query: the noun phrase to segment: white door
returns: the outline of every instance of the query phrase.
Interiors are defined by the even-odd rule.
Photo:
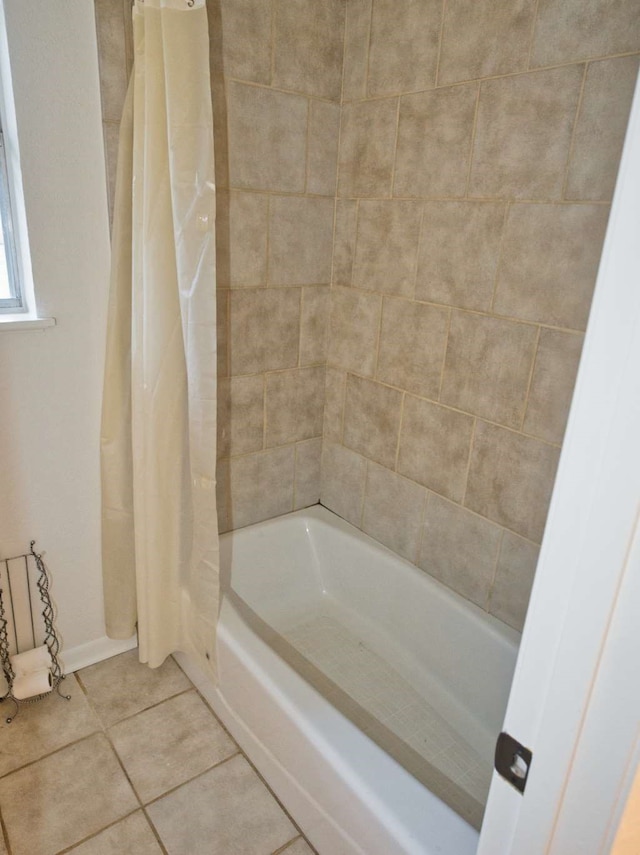
[[[639,756],[640,692],[640,321],[640,88],[637,84],[572,407],[506,717],[503,729],[534,753],[524,795],[495,773],[477,853],[481,855],[589,855],[608,852]]]

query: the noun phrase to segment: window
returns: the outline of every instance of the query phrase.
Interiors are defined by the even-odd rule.
[[[4,136],[0,123],[0,216],[2,224],[0,235],[0,312],[18,312],[24,309],[17,259],[14,226],[14,216],[12,210]]]

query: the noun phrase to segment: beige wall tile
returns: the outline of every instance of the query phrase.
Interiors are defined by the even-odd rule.
[[[502,531],[500,527],[434,494],[429,494],[418,565],[446,585],[481,607],[486,608],[494,575]]]
[[[352,284],[352,274],[355,251],[358,203],[352,200],[336,200],[333,254],[332,284],[348,286]]]
[[[329,362],[335,366],[372,376],[374,372],[382,300],[381,296],[346,288],[332,288],[329,335]]]
[[[300,354],[299,361],[301,366],[318,363],[325,362],[327,354],[328,324],[330,301],[330,289],[324,285],[320,287],[307,287],[302,289],[301,323],[300,334]]]
[[[537,542],[541,540],[556,472],[559,453],[557,449],[537,440],[479,421],[475,433],[465,505],[486,517],[513,530],[521,535]]]
[[[227,376],[229,372],[228,355],[228,322],[229,318],[228,305],[228,292],[224,290],[218,290],[216,294],[217,308],[217,365],[218,377],[223,377]]]
[[[368,87],[368,95],[378,95],[426,88],[435,85],[435,79],[441,18],[441,3],[437,0],[374,0],[372,16]]]
[[[338,147],[340,119],[340,105],[311,99],[310,104],[308,139],[307,181],[306,192],[334,197],[336,192]]]
[[[297,443],[296,447],[295,468],[295,488],[294,511],[320,502],[321,476],[321,465],[322,437],[316,438]]]
[[[425,202],[421,233],[416,286],[416,298],[470,309],[490,310],[495,282],[505,210],[504,203],[482,202],[445,202]]]
[[[426,494],[426,489],[374,463],[368,463],[367,483],[362,527],[364,531],[397,553],[411,561],[415,561],[418,551]]]
[[[608,216],[608,208],[602,206],[542,204],[538,205],[516,204],[509,211],[505,228],[502,256],[494,305],[494,312],[527,320],[576,329],[584,329],[588,317]]]
[[[540,0],[538,11],[531,61],[533,66],[540,66],[592,57],[628,52],[640,49],[640,17],[636,0],[619,0],[614,5],[608,0]]]
[[[216,494],[218,525],[219,533],[223,533],[232,529],[231,520],[231,512],[230,499],[231,495],[230,478],[230,463],[228,459],[223,459],[217,461],[216,484]]]
[[[121,3],[110,0],[94,0],[97,34],[99,49],[99,66],[103,121],[120,123],[128,82],[124,8]]]
[[[380,463],[388,468],[395,468],[395,462],[400,422],[400,409],[402,398],[402,393],[376,382],[348,374],[346,388],[343,439],[345,445],[370,459]]]
[[[448,0],[445,9],[438,80],[439,84],[451,83],[526,70],[528,53],[535,13],[536,0],[494,0],[490,3],[469,3],[464,0]]]
[[[570,66],[562,68],[494,80],[482,81],[470,181],[470,195],[485,197],[503,196],[524,199],[560,199],[576,109],[583,76],[583,66]]]
[[[352,524],[360,526],[363,506],[366,468],[366,462],[364,458],[343,446],[328,442],[323,443],[322,458],[321,504]]]
[[[224,71],[228,77],[269,85],[271,72],[271,4],[260,0],[219,0],[221,7],[222,38]]]
[[[474,420],[471,416],[456,412],[407,394],[404,403],[397,472],[455,501],[461,501],[464,493]]]
[[[347,0],[346,7],[343,82],[343,99],[348,100],[362,98],[366,96],[367,71],[369,48],[372,0]]]
[[[339,196],[385,196],[390,195],[396,133],[398,98],[353,103],[344,105],[342,111],[341,138],[339,155],[338,192]]]
[[[341,93],[342,60],[344,29],[344,3],[339,0],[325,0],[321,4],[315,0],[274,0],[275,24],[275,36],[273,86],[339,101]]]
[[[245,374],[296,367],[298,361],[300,310],[300,289],[265,289],[232,291],[230,295],[230,365],[232,374]]]
[[[541,332],[523,429],[529,433],[551,442],[561,443],[563,438],[574,388],[583,341],[583,336],[559,331],[543,329]]]
[[[400,109],[394,185],[394,195],[403,196],[431,198],[439,196],[464,196],[466,191],[472,135],[478,87],[477,82],[404,96],[400,100]]]
[[[261,374],[218,381],[218,457],[224,457],[262,450],[264,437],[264,379]]]
[[[449,310],[400,299],[384,298],[376,377],[384,382],[425,397],[438,399],[449,321]]]
[[[308,99],[298,95],[280,92],[230,81],[227,88],[228,96],[227,111],[228,119],[230,178],[232,185],[242,188],[291,192],[304,192],[305,182]]]
[[[528,386],[534,359],[538,330],[533,326],[454,310],[451,320],[440,400],[444,403],[510,427],[520,427],[525,409]]]
[[[232,286],[258,286],[266,283],[267,267],[267,239],[268,197],[257,194],[232,191],[230,195],[230,282]]]
[[[270,447],[322,435],[325,370],[323,366],[310,367],[266,375],[266,446]]]
[[[293,508],[294,462],[295,445],[283,447],[236,458],[230,461],[231,514],[232,528],[236,529],[269,518],[290,512]]]
[[[521,632],[524,623],[538,558],[539,548],[528,541],[505,530],[503,538],[489,605],[490,613]]]
[[[638,57],[624,57],[592,63],[588,66],[584,91],[576,126],[565,195],[568,199],[591,200],[608,200],[612,198],[634,90],[638,72]]]
[[[416,272],[416,261],[422,209],[421,203],[390,200],[380,201],[361,201],[359,205],[357,237],[353,277],[354,286],[370,290],[376,290],[413,296]]]
[[[327,366],[326,374],[323,435],[327,441],[342,442],[342,433],[345,389],[346,385],[346,373]]]
[[[273,285],[322,284],[331,282],[331,252],[333,232],[334,203],[332,199],[304,197],[277,196],[270,198],[269,217],[269,281]]]

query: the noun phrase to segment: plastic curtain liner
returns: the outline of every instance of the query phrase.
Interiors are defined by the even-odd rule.
[[[112,258],[101,439],[103,569],[107,634],[113,638],[130,638],[138,630],[140,660],[155,668],[174,650],[195,654],[208,671],[215,669],[215,632],[219,603],[219,558],[215,486],[216,444],[216,308],[214,156],[207,17],[204,0],[136,0],[133,12],[135,59],[120,130],[112,247]]]

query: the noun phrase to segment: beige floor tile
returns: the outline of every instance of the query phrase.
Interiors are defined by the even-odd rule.
[[[0,780],[0,802],[12,855],[51,855],[78,842],[136,809],[138,802],[104,734],[96,734],[88,738],[7,776]]]
[[[313,851],[311,848],[303,838],[299,838],[289,846],[282,850],[282,855],[313,855]]]
[[[7,850],[3,835],[1,829],[0,831],[0,855],[7,855]]]
[[[238,751],[236,745],[226,733],[202,700],[194,691],[178,696],[122,722],[110,729],[109,734],[139,797],[146,803],[212,767]]]
[[[68,855],[162,855],[162,851],[152,830],[142,811],[138,811],[119,822],[87,841],[72,849]]]
[[[65,679],[60,691],[71,695],[70,701],[60,698],[56,692],[37,704],[22,706],[18,715],[10,725],[5,722],[6,715],[12,712],[13,707],[9,703],[2,705],[0,724],[0,777],[28,763],[39,759],[45,755],[101,729],[100,723],[88,702],[73,673]]]
[[[138,651],[136,649],[81,670],[78,674],[90,700],[104,725],[109,726],[122,719],[141,711],[191,687],[191,683],[172,659],[167,659],[159,669],[152,669],[138,661]]]
[[[299,834],[259,778],[243,757],[235,757],[157,801],[148,808],[148,813],[170,855],[257,855],[268,855]]]

